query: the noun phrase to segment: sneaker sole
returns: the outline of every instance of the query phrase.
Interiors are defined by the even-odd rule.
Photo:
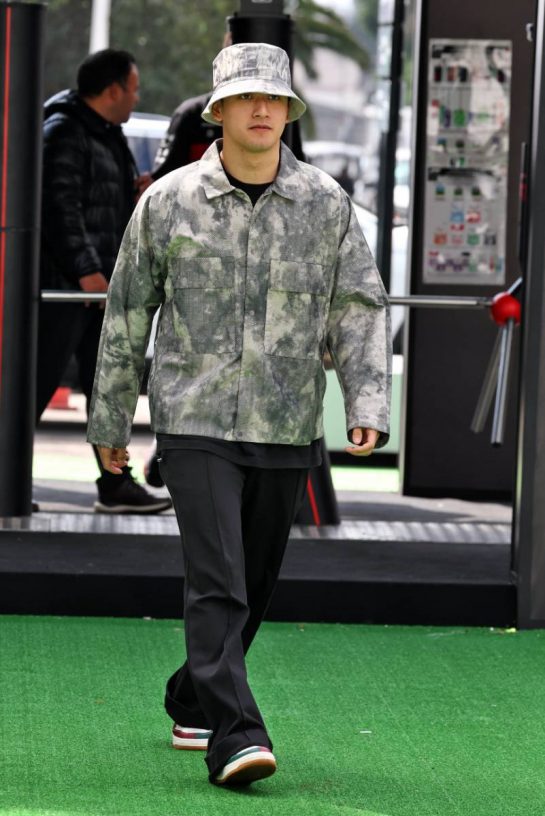
[[[177,750],[202,750],[206,751],[208,747],[208,739],[190,738],[180,738],[173,735],[172,740],[172,747]]]
[[[269,758],[265,757],[243,757],[232,764],[228,771],[221,774],[213,780],[216,785],[246,785],[258,780],[266,778],[274,774],[277,769],[276,762],[273,757]]]
[[[113,514],[152,514],[165,511],[171,508],[172,504],[170,500],[166,500],[160,504],[146,505],[137,506],[133,505],[122,505],[124,504],[110,506],[98,501],[94,503],[94,511],[98,513]]]
[[[172,730],[172,747],[178,750],[207,750],[209,740],[211,733],[208,729],[190,728],[186,728],[176,725]]]

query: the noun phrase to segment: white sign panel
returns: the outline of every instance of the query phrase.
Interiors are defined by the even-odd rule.
[[[430,44],[428,95],[423,283],[501,285],[505,283],[505,259],[510,100],[512,49],[510,41],[431,39]]]

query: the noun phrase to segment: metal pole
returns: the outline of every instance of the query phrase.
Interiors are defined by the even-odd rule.
[[[507,291],[507,293],[514,296],[515,295],[520,291],[523,285],[523,278],[519,277],[512,285]]]
[[[90,35],[89,54],[108,47],[110,38],[110,22],[111,0],[93,0],[92,9]]]
[[[466,309],[487,309],[490,305],[490,300],[484,297],[456,296],[431,296],[409,295],[411,296],[390,297],[389,300],[392,305],[397,305],[420,308],[443,308]],[[97,293],[87,294],[78,290],[42,290],[41,297],[42,302],[101,302],[108,296],[104,293]]]
[[[499,446],[503,444],[505,428],[505,421],[509,374],[512,345],[514,328],[515,324],[513,320],[508,320],[502,328],[500,335],[501,339],[499,356],[497,385],[495,406],[493,418],[492,441],[492,446]]]
[[[524,284],[523,325],[521,356],[521,387],[517,463],[516,496],[513,531],[514,535],[513,565],[517,579],[518,627],[525,628],[545,626],[545,505],[544,496],[545,474],[545,315],[545,233],[543,226],[545,222],[545,0],[538,0],[535,45],[535,64],[528,217],[529,222],[526,272]]]
[[[105,301],[107,297],[107,293],[86,293],[76,290],[42,290],[41,295],[42,302],[75,303],[87,302],[92,303]]]
[[[389,301],[391,305],[407,306],[413,308],[443,308],[466,309],[487,309],[490,305],[490,299],[483,297],[457,296],[440,296],[411,295],[407,296],[389,296]]]
[[[35,416],[36,345],[37,323],[41,167],[43,44],[44,5],[21,2],[0,3],[0,120],[2,124],[0,162],[0,496],[0,517],[31,515],[32,453]]]
[[[494,394],[497,388],[498,376],[498,362],[500,354],[501,338],[500,330],[497,335],[495,343],[478,401],[470,428],[473,433],[481,433],[484,427],[490,408]]]
[[[399,111],[401,95],[401,82],[404,6],[404,0],[395,0],[394,15],[392,30],[392,52],[390,72],[390,89],[387,128],[381,135],[380,150],[380,172],[377,205],[378,222],[377,229],[377,264],[386,290],[390,291],[392,239],[392,233],[394,213],[394,197],[397,137],[399,126]]]

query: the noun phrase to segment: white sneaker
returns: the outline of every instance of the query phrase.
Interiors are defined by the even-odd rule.
[[[274,756],[268,748],[261,746],[250,746],[233,755],[212,781],[217,784],[234,785],[243,785],[272,775],[276,770],[276,761]]]
[[[207,750],[208,745],[208,741],[212,734],[212,731],[205,729],[193,728],[185,727],[175,724],[172,730],[172,744],[175,749],[182,750]]]

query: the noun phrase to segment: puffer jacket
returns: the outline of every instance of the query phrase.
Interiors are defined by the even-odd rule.
[[[41,279],[42,288],[79,288],[79,278],[99,271],[110,279],[123,234],[135,204],[134,182],[136,167],[121,127],[110,123],[85,104],[75,91],[63,91],[45,102],[43,170]]]

